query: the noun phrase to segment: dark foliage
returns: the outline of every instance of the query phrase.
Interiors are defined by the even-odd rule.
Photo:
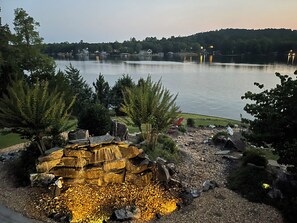
[[[111,104],[114,108],[116,113],[116,115],[121,116],[126,115],[119,109],[121,109],[121,105],[123,102],[123,97],[124,99],[123,92],[124,92],[126,88],[131,88],[136,85],[135,84],[132,79],[129,75],[123,75],[122,77],[117,80],[115,84],[111,90]]]
[[[25,150],[21,151],[19,157],[15,158],[7,167],[8,169],[8,173],[11,174],[14,184],[18,187],[22,187],[30,185],[30,174],[32,173],[36,173],[36,169],[35,164],[37,159],[40,155],[40,151],[35,143],[31,143]]]
[[[95,89],[95,94],[96,100],[107,108],[108,108],[110,99],[110,88],[108,82],[106,82],[103,75],[101,74],[100,73],[97,80],[96,78],[96,82],[93,82],[93,85]]]
[[[241,55],[242,54],[281,54],[288,53],[291,49],[295,51],[297,50],[297,45],[296,41],[297,37],[297,31],[288,29],[266,29],[258,30],[236,29],[221,29],[221,30],[198,33],[190,36],[182,37],[174,37],[158,39],[155,37],[148,37],[141,41],[132,38],[129,40],[122,43],[117,42],[111,43],[86,43],[82,42],[74,43],[68,43],[68,42],[48,44],[45,52],[50,55],[55,54],[57,55],[60,52],[65,53],[73,51],[75,53],[84,48],[88,48],[90,52],[103,51],[113,54],[126,53],[139,53],[140,50],[146,50],[151,49],[153,53],[164,52],[164,53],[171,52],[177,53],[180,52],[199,52],[201,46],[202,46],[209,51],[216,51],[224,55],[233,54]],[[208,48],[210,46],[215,46],[212,49]]]
[[[74,115],[78,116],[87,106],[93,102],[93,92],[91,88],[86,82],[81,75],[79,70],[75,68],[74,68],[71,63],[66,69],[66,73],[65,75],[68,81],[68,87],[70,87],[71,94],[76,96],[76,101],[73,107],[73,115]]]
[[[187,126],[190,127],[195,127],[195,120],[192,118],[188,118],[187,121]]]
[[[159,135],[157,141],[157,142],[161,144],[163,149],[169,151],[171,153],[176,153],[177,151],[177,146],[173,139],[170,137],[166,135]]]
[[[262,166],[266,167],[268,163],[268,162],[264,155],[260,150],[256,149],[247,149],[243,154],[242,161],[243,165],[247,165],[249,163],[253,164],[257,166]]]
[[[264,169],[260,169],[252,166],[243,166],[239,168],[238,168],[228,176],[227,183],[228,181],[228,188],[229,188],[238,192],[243,195],[249,200],[255,202],[262,202],[266,200],[267,198],[267,191],[262,188],[262,183],[272,184],[273,178],[273,176]]]
[[[250,201],[255,202],[264,203],[272,206],[279,210],[283,214],[284,222],[289,223],[296,222],[297,214],[297,202],[296,191],[293,196],[286,196],[282,199],[271,199],[268,195],[269,189],[263,189],[261,184],[266,183],[273,186],[273,182],[276,178],[276,174],[266,169],[261,169],[251,166],[240,166],[242,167],[235,168],[227,178],[227,186],[228,188],[237,192]],[[278,187],[284,192],[287,193],[287,188]]]
[[[228,133],[224,131],[221,131],[217,133],[213,136],[212,140],[214,144],[216,144],[225,143],[228,137]]]
[[[108,111],[103,105],[99,104],[90,104],[84,111],[80,113],[78,120],[78,126],[79,128],[89,130],[89,134],[97,136],[104,135],[111,130],[111,119]]]
[[[276,76],[280,79],[280,83],[274,88],[257,93],[248,92],[241,98],[248,99],[255,103],[245,105],[244,110],[256,118],[252,120],[243,119],[244,122],[249,124],[249,132],[244,135],[251,141],[260,145],[264,143],[271,144],[280,158],[278,161],[284,164],[288,164],[297,167],[297,115],[297,79],[277,73]],[[265,86],[255,82],[255,85],[261,89]]]

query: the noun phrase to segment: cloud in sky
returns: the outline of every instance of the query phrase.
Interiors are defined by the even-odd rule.
[[[38,0],[2,0],[1,7],[1,11],[2,23],[8,23],[12,29],[12,24],[14,16],[14,9],[21,7],[25,9],[34,19],[40,23],[39,32],[46,42],[60,42],[64,41],[75,42],[82,40],[86,42],[104,42],[123,41],[131,38],[142,39],[149,36],[160,38],[164,37],[189,35],[200,32],[225,28],[247,28],[251,29],[268,28],[282,28],[297,29],[296,12],[297,4],[297,0],[251,0],[247,1],[237,0],[182,0],[104,0],[89,0],[85,1],[79,0],[46,0],[42,1]]]

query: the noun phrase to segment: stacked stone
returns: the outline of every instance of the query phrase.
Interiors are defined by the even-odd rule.
[[[118,183],[129,182],[140,185],[145,185],[153,179],[154,164],[148,159],[141,149],[139,149],[135,146],[127,144],[123,142],[110,142],[106,144],[73,145],[69,145],[64,148],[56,148],[48,151],[46,155],[38,158],[39,162],[36,167],[38,173],[47,173],[55,175],[57,177],[63,177],[65,184],[78,184],[87,183],[95,185],[102,186],[112,183]]]

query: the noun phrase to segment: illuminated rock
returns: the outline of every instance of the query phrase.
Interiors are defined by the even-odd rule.
[[[150,183],[153,179],[153,173],[151,172],[145,172],[141,174],[135,174],[127,173],[125,177],[125,181],[126,181],[139,186],[144,186]]]
[[[48,186],[52,181],[54,179],[55,175],[51,174],[41,173],[37,173],[33,174],[30,174],[30,178],[31,186]]]
[[[67,167],[79,167],[81,168],[87,165],[88,163],[86,159],[85,158],[71,157],[63,157],[61,160],[60,164],[59,165]]]
[[[120,173],[115,173],[112,172],[104,174],[103,178],[104,180],[104,182],[109,183],[123,183],[124,181],[124,172]]]
[[[126,159],[120,159],[116,160],[107,162],[104,162],[103,166],[103,170],[107,172],[114,171],[116,172],[117,171],[124,169],[126,166]]]
[[[140,149],[139,149],[135,146],[129,146],[128,148],[122,147],[124,146],[119,146],[120,151],[123,157],[124,157],[128,159],[133,158],[137,156],[142,153],[144,152]]]
[[[86,169],[85,172],[85,178],[88,179],[97,179],[103,176],[104,173],[102,168],[100,167],[93,167],[89,169]]]
[[[62,177],[65,178],[83,178],[85,173],[83,169],[77,170],[79,169],[73,168],[60,167],[56,167],[49,172],[52,173],[56,176]]]
[[[53,148],[49,150],[47,150],[44,156],[40,156],[38,159],[39,162],[42,162],[55,160],[60,159],[63,155],[63,149],[61,148],[56,147],[54,148]]]
[[[92,185],[103,186],[107,185],[106,184],[102,178],[97,178],[99,179],[85,179],[85,182]]]
[[[90,162],[91,164],[95,164],[107,161],[112,161],[123,158],[122,157],[122,155],[117,145],[114,145],[110,144],[112,145],[101,147],[95,147],[92,152],[93,153]]]
[[[148,169],[148,165],[138,165],[132,164],[134,163],[130,160],[128,160],[126,164],[126,168],[127,172],[131,173],[136,174],[143,172]]]
[[[36,165],[36,169],[38,173],[45,173],[49,172],[49,171],[60,163],[60,159],[56,159],[56,160],[47,161],[39,163]]]
[[[63,183],[70,185],[80,184],[84,184],[85,183],[85,179],[83,178],[63,178]]]
[[[143,151],[135,146],[122,142],[111,142],[97,138],[96,145],[93,147],[89,145],[79,148],[78,147],[72,148],[68,146],[63,150],[59,149],[54,151],[46,156],[40,157],[39,160],[50,160],[48,161],[41,162],[36,166],[38,173],[50,173],[55,175],[55,177],[63,177],[69,184],[84,183],[101,186],[105,186],[109,184],[117,183],[130,182],[139,186],[144,186],[153,181],[156,180],[162,183],[167,183],[170,179],[170,173],[166,165],[168,165],[166,161],[159,158],[156,162],[152,162]]]
[[[71,149],[68,148],[64,149],[64,156],[69,157],[74,157],[85,158],[89,158],[89,160],[92,156],[92,153],[89,151],[88,151],[81,149]]]

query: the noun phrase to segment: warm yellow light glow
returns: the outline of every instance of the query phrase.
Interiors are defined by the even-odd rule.
[[[173,212],[177,208],[176,204],[179,200],[159,185],[155,185],[151,184],[141,187],[129,183],[115,184],[102,187],[87,185],[79,185],[71,187],[64,192],[57,200],[52,200],[43,207],[47,210],[54,209],[59,212],[63,212],[67,211],[72,213],[72,222],[101,222],[104,220],[108,220],[114,210],[125,207],[129,205],[134,205],[140,209],[141,216],[139,220],[142,222],[147,222],[155,217],[156,214],[167,215]],[[61,210],[56,210],[60,208]]]

